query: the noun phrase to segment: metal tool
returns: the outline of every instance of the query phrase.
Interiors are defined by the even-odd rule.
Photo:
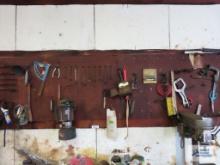
[[[209,94],[210,104],[211,102],[211,107],[213,114],[215,111],[214,104],[217,98],[217,84],[219,80],[220,70],[217,68],[213,66],[209,66],[209,70],[214,72],[215,74],[213,79],[213,83],[212,88]]]
[[[5,108],[2,106],[0,108],[2,112],[4,115],[5,120],[7,125],[10,125],[12,122],[11,118],[9,114],[9,109]]]
[[[66,100],[60,100],[58,106],[58,116],[61,128],[59,130],[59,139],[62,140],[68,140],[72,139],[76,137],[76,131],[75,127],[73,127],[72,123],[74,119],[74,115],[75,105],[73,102],[74,101]]]
[[[137,73],[133,73],[132,76],[132,81],[131,86],[132,90],[134,90],[138,89],[138,77]]]
[[[129,118],[129,110],[130,112],[129,107],[129,96],[126,96],[125,101],[126,99],[126,127],[127,129],[125,139],[127,139],[129,134],[129,129],[128,131],[129,124],[129,120],[128,122]]]
[[[203,142],[206,143],[211,143],[214,139],[215,141],[215,138],[220,131],[220,126],[216,126],[211,130],[205,130],[203,133]]]
[[[125,95],[126,107],[126,124],[127,130],[126,134],[125,139],[128,137],[129,131],[128,129],[129,125],[129,120],[128,122],[129,118],[129,111],[130,113],[129,106],[129,95],[127,95],[126,97]],[[124,82],[128,82],[127,75],[127,70],[125,66],[123,66],[123,75],[122,73],[123,80]]]
[[[51,75],[52,79],[56,78],[59,79],[61,75],[61,71],[59,67],[56,66],[53,70],[52,73],[52,77]],[[58,103],[60,101],[61,97],[61,86],[59,82],[58,81],[57,90],[57,97]],[[50,101],[50,109],[53,113],[55,109],[55,102],[52,98]],[[55,117],[57,120],[57,115],[55,111]]]
[[[45,86],[45,82],[47,77],[49,73],[49,70],[51,65],[46,63],[42,63],[37,61],[34,61],[34,71],[36,76],[42,81],[39,92],[38,91],[38,96],[41,96],[43,92]]]
[[[187,108],[191,107],[190,106],[190,104],[187,97],[185,93],[186,85],[185,81],[181,78],[178,78],[178,79],[174,81],[174,87],[175,91],[179,94],[182,100],[183,106]],[[181,84],[181,86],[178,86],[178,84]]]
[[[55,67],[52,72],[52,78],[56,77],[55,76],[59,79],[61,75],[61,72],[59,67]]]
[[[121,96],[126,96],[130,94],[131,94],[132,91],[131,88],[130,84],[127,80],[127,71],[124,65],[123,69],[121,68],[118,69],[119,80],[118,87],[118,95]]]
[[[61,71],[59,67],[55,67],[52,72],[52,78],[56,78],[55,77],[58,79],[59,79],[61,75]],[[61,98],[61,87],[60,83],[58,83],[57,90],[57,99],[60,100]]]
[[[105,90],[103,90],[103,109],[107,108],[106,107],[106,103],[107,91]]]
[[[201,115],[202,106],[203,105],[199,104],[198,103],[196,113],[195,114],[197,115]]]
[[[213,126],[214,122],[212,118],[205,118],[199,115],[194,114],[190,112],[180,112],[179,115],[180,117],[178,123],[178,130],[182,138],[181,137],[182,144],[181,142],[181,147],[184,147],[184,137],[191,138],[196,141],[203,141],[203,133],[205,130],[209,130],[209,131],[213,129]]]
[[[23,161],[23,165],[27,165],[26,164],[30,165],[34,164],[35,165],[53,165],[58,163],[56,162],[51,160],[47,160],[43,158],[38,155],[34,154],[29,151],[25,149],[19,149],[15,148],[15,149],[18,153],[19,154],[25,157],[27,159]]]
[[[27,99],[28,113],[29,122],[32,122],[33,120],[32,112],[31,103],[31,79],[28,69],[26,69],[25,76],[25,84],[27,88]]]
[[[18,105],[16,107],[15,105],[14,112],[14,117],[17,121],[20,126],[28,124],[29,118],[29,113],[28,115],[29,109],[29,107],[28,106]]]
[[[174,83],[175,79],[174,76],[174,72],[172,69],[170,75],[171,76],[171,80],[172,90],[172,100],[173,108],[175,112],[174,112],[176,115],[178,110],[177,109],[176,99],[176,95],[174,87]]]

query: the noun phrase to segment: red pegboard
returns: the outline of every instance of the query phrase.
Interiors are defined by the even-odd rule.
[[[54,115],[50,110],[50,98],[57,100],[57,84],[61,83],[61,98],[69,98],[75,101],[77,108],[75,114],[75,123],[77,127],[87,128],[94,124],[98,124],[102,127],[105,127],[106,119],[106,112],[103,108],[103,90],[116,87],[119,80],[117,73],[117,69],[123,65],[127,66],[128,78],[131,81],[133,72],[137,74],[138,85],[138,89],[133,91],[133,97],[136,103],[134,114],[130,117],[129,126],[137,126],[141,127],[154,126],[172,126],[172,121],[168,118],[165,106],[164,99],[158,95],[155,89],[156,84],[142,84],[142,74],[144,68],[156,68],[158,75],[162,73],[170,74],[170,70],[176,70],[188,68],[192,68],[188,56],[181,51],[164,51],[159,51],[60,51],[26,52],[0,52],[1,65],[20,65],[24,67],[31,66],[32,62],[36,60],[52,64],[52,68],[58,65],[61,69],[61,79],[51,78],[51,71],[47,80],[43,96],[36,96],[40,86],[40,82],[33,73],[33,67],[30,67],[32,80],[31,97],[33,117],[34,122],[23,128],[54,128],[57,126],[54,119]],[[203,105],[202,112],[205,116],[210,115],[210,108],[208,94],[211,88],[211,80],[201,79],[192,79],[192,76],[197,74],[196,71],[189,73],[180,73],[175,75],[176,78],[181,77],[186,81],[187,85],[186,93],[192,98],[193,103],[190,109],[185,109],[181,104],[181,100],[177,98],[178,108],[179,111],[189,111],[194,112],[199,103]],[[0,96],[0,100],[12,101],[15,104],[26,104],[27,100],[27,87],[25,86],[23,77],[15,76],[16,80],[16,86],[18,91],[13,93],[1,92]],[[107,98],[107,106],[113,107],[117,111],[118,125],[125,126],[125,109],[123,106],[123,99],[117,98]],[[202,55],[202,61],[206,64],[210,64],[220,68],[220,56],[211,54],[213,55]],[[220,105],[217,100],[216,105],[216,110],[220,109]],[[16,126],[12,124],[11,128]]]

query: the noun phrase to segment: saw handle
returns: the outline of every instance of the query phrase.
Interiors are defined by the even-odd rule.
[[[40,86],[39,93],[38,91],[38,96],[42,96],[44,89],[45,85],[45,81],[42,81],[41,85]]]

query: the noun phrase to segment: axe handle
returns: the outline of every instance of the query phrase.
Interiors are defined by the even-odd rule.
[[[42,81],[38,94],[38,96],[42,96],[44,89],[45,85],[45,81],[46,80]]]

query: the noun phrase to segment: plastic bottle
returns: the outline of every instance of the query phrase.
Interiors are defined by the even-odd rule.
[[[111,110],[109,107],[107,110],[107,137],[111,139],[117,139],[118,134],[117,131],[117,119],[115,110]]]

